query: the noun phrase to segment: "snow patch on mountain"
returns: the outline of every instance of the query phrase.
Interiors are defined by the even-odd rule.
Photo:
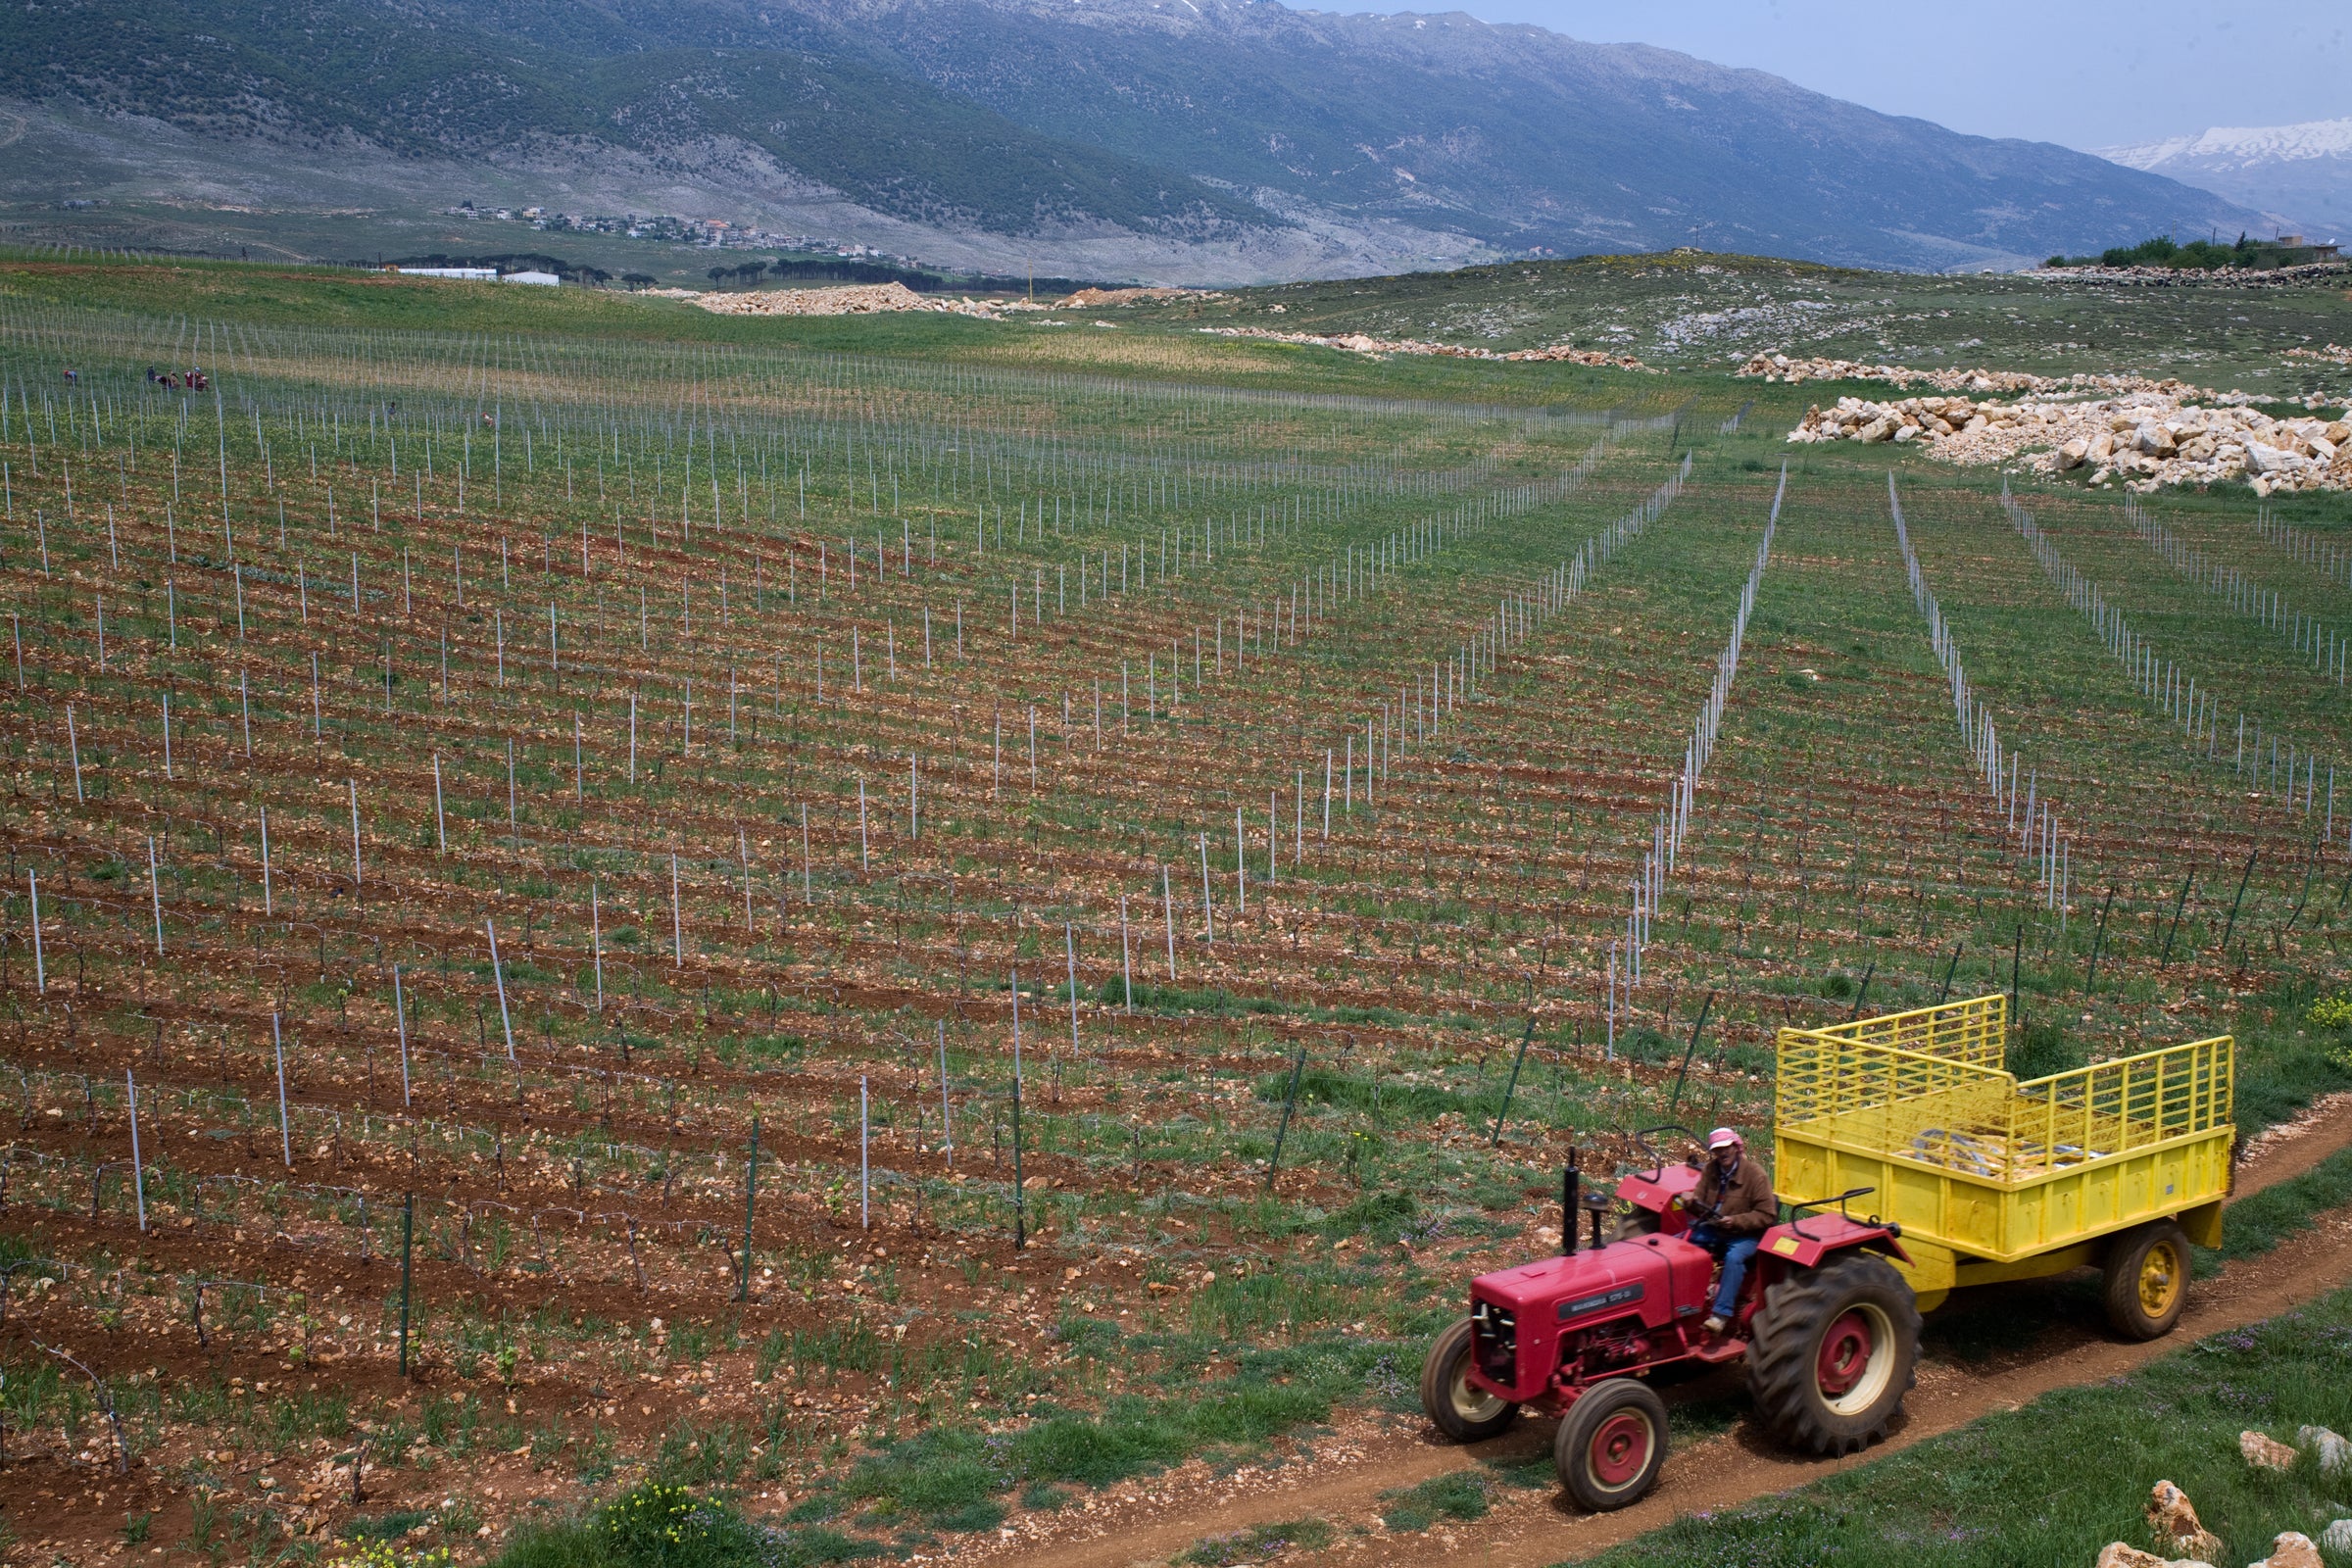
[[[2098,157],[2144,172],[2175,173],[2178,166],[2189,164],[2249,166],[2326,158],[2352,157],[2352,117],[2267,127],[2212,127],[2198,133],[2136,144],[2092,150]]]
[[[2096,155],[2116,164],[2197,187],[2263,214],[2277,230],[2334,240],[2352,235],[2352,117],[2266,127],[2213,127],[2193,134],[2096,150]]]

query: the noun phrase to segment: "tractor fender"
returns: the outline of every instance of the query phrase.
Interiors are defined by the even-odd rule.
[[[1615,1191],[1615,1198],[1637,1208],[1676,1218],[1673,1200],[1694,1191],[1702,1174],[1690,1164],[1667,1164],[1650,1170],[1630,1172],[1620,1180]],[[1669,1229],[1680,1230],[1682,1226],[1674,1225]]]
[[[1797,1267],[1815,1267],[1825,1258],[1840,1252],[1859,1250],[1882,1252],[1908,1264],[1913,1260],[1899,1242],[1899,1227],[1854,1220],[1838,1214],[1813,1213],[1795,1222],[1776,1225],[1765,1232],[1758,1247],[1761,1254]]]

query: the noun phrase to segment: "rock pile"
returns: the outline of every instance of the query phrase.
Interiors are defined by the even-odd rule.
[[[755,316],[812,317],[911,312],[952,313],[996,320],[1001,307],[991,302],[921,295],[896,282],[818,288],[711,292],[677,289],[647,289],[644,294],[677,299],[714,313]]]
[[[2329,277],[2352,269],[2352,263],[2338,260],[2271,269],[2226,268],[2206,270],[2140,266],[2117,268],[2100,266],[2028,269],[2011,276],[2046,281],[2072,282],[2110,287],[2180,287],[2201,286],[2237,289],[2276,289]]]
[[[2352,427],[2345,418],[2293,417],[2277,419],[2247,407],[2212,407],[2184,400],[2180,393],[2149,390],[2078,403],[2028,399],[2007,403],[1957,396],[1915,397],[1887,403],[1845,397],[1830,410],[1812,407],[1787,440],[1799,443],[1838,441],[1922,443],[1933,457],[1962,465],[2016,463],[2034,471],[2051,475],[2088,467],[2093,485],[2120,481],[2143,493],[2165,486],[2246,479],[2260,496],[2284,491],[2352,489]]]
[[[1103,289],[1092,287],[1080,289],[1058,301],[1057,308],[1097,308],[1183,298],[1206,299],[1220,297],[1216,292],[1170,287],[1145,286]]]
[[[2319,350],[2290,348],[2285,351],[2285,356],[2289,359],[2315,361],[2352,368],[2352,348],[2330,343]]]
[[[1632,357],[1560,345],[1537,349],[1502,351],[1421,340],[1375,338],[1361,333],[1316,334],[1249,326],[1217,326],[1199,329],[1208,334],[1317,346],[1375,356],[1401,354],[1446,357],[1502,363],[1561,363],[1656,374],[1666,373]]]
[[[2182,396],[2217,396],[2175,379],[2153,380],[2137,376],[2075,373],[2057,378],[2028,372],[1955,368],[1931,369],[1823,358],[1792,359],[1784,354],[1754,356],[1735,374],[1792,384],[1813,380],[1872,380],[1902,386],[1922,385],[1948,392],[1992,393],[2097,393],[2120,394],[2150,391]]]

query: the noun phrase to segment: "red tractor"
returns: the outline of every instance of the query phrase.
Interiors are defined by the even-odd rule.
[[[1471,1283],[1472,1312],[1441,1333],[1425,1359],[1420,1386],[1424,1409],[1452,1442],[1473,1442],[1499,1435],[1526,1406],[1561,1416],[1553,1451],[1561,1486],[1580,1506],[1596,1511],[1626,1507],[1653,1487],[1667,1447],[1667,1409],[1644,1378],[1668,1367],[1722,1364],[1744,1358],[1758,1413],[1780,1441],[1809,1453],[1844,1455],[1883,1438],[1914,1380],[1921,1322],[1912,1289],[1886,1258],[1908,1259],[1897,1225],[1849,1216],[1844,1205],[1870,1188],[1792,1205],[1792,1220],[1766,1230],[1730,1322],[1719,1336],[1705,1331],[1717,1260],[1684,1236],[1693,1221],[1677,1200],[1698,1186],[1696,1162],[1670,1164],[1644,1141],[1651,1135],[1689,1129],[1656,1126],[1636,1137],[1654,1166],[1621,1179],[1614,1196],[1631,1206],[1605,1245],[1599,1233],[1611,1200],[1597,1193],[1584,1198],[1574,1153],[1563,1175],[1562,1255],[1478,1277]],[[1591,1218],[1592,1243],[1578,1250],[1579,1209]]]

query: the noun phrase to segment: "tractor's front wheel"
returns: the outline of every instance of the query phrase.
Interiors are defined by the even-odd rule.
[[[1849,1453],[1882,1439],[1914,1382],[1921,1322],[1912,1289],[1890,1264],[1875,1256],[1850,1252],[1822,1267],[1793,1276],[1771,1289],[1755,1318],[1749,1368],[1751,1389],[1763,1422],[1785,1445],[1826,1456]]]
[[[1420,1392],[1424,1409],[1443,1436],[1456,1443],[1478,1442],[1497,1435],[1511,1426],[1519,1412],[1519,1405],[1488,1393],[1467,1381],[1472,1364],[1472,1322],[1465,1317],[1442,1332],[1426,1354],[1420,1378]]]
[[[2103,1270],[2103,1299],[2109,1323],[2120,1334],[2140,1342],[2156,1339],[2170,1333],[2183,1309],[2191,1269],[2187,1235],[2176,1220],[2168,1219],[2151,1222],[2118,1236],[2109,1245]]]
[[[1555,1435],[1555,1468],[1564,1490],[1581,1508],[1596,1512],[1620,1509],[1640,1500],[1654,1485],[1668,1446],[1667,1410],[1658,1395],[1645,1385],[1627,1377],[1602,1381],[1575,1400]]]

